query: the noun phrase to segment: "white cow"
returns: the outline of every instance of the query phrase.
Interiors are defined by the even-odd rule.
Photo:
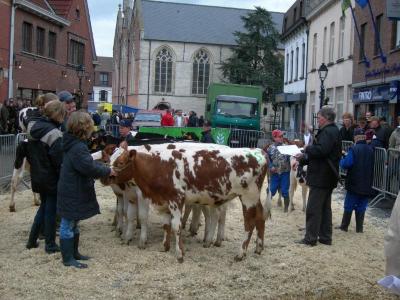
[[[299,171],[298,172],[298,168],[299,164],[295,157],[291,157],[290,162],[291,167],[290,176],[290,180],[289,195],[290,203],[289,208],[290,206],[290,211],[294,211],[294,205],[293,201],[294,193],[298,185],[299,186],[300,186],[302,190],[302,194],[303,206],[302,210],[304,213],[306,209],[308,189],[309,191],[309,189],[306,183],[306,176],[307,166],[303,166],[303,169]]]

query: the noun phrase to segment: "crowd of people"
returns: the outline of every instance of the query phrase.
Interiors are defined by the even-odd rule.
[[[298,169],[307,164],[306,182],[310,189],[306,211],[306,220],[305,237],[297,243],[315,247],[319,243],[332,246],[332,222],[331,199],[332,193],[340,180],[339,167],[347,170],[345,181],[346,195],[344,205],[344,210],[341,224],[334,228],[347,232],[351,221],[353,211],[355,212],[356,232],[362,234],[365,214],[369,200],[374,194],[372,187],[374,163],[374,151],[375,147],[400,149],[400,115],[397,119],[398,126],[395,130],[389,126],[384,117],[377,117],[368,112],[355,123],[350,113],[344,113],[342,117],[343,126],[339,129],[335,123],[336,115],[335,111],[330,106],[323,106],[318,114],[318,132],[313,136],[313,128],[305,124],[302,129],[304,147],[301,154],[296,155]],[[289,155],[281,154],[277,147],[284,145],[283,132],[275,129],[272,133],[273,143],[267,149],[271,177],[269,189],[273,197],[279,189],[284,199],[284,211],[288,212],[289,200],[288,190],[290,182],[289,175],[291,168]],[[342,141],[350,141],[354,143],[347,152],[342,151]]]
[[[19,100],[9,99],[1,103],[0,101],[0,134],[14,134],[18,133],[19,128],[18,127],[18,115],[20,110],[27,107],[31,107],[31,101],[27,100]]]

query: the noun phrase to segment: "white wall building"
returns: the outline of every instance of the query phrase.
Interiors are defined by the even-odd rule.
[[[97,66],[96,64],[95,73],[93,87],[93,102],[107,102],[112,103],[112,92],[113,58],[111,57],[103,57],[99,56],[98,59],[99,64]]]
[[[306,91],[307,63],[307,49],[308,45],[307,40],[307,23],[305,19],[305,6],[303,0],[297,0],[289,9],[284,16],[282,32],[282,39],[285,49],[284,90],[284,94],[277,98],[283,108],[282,112],[286,129],[298,132],[305,118]]]
[[[340,0],[308,0],[306,8],[306,17],[309,23],[309,38],[307,92],[306,121],[312,123],[313,114],[319,111],[320,103],[320,89],[321,83],[318,73],[318,69],[323,62],[328,66],[328,74],[324,84],[325,86],[325,97],[329,97],[329,104],[333,106],[337,113],[337,121],[341,123],[341,117],[344,112],[353,112],[353,104],[351,99],[352,87],[353,58],[354,24],[349,10],[343,15]]]

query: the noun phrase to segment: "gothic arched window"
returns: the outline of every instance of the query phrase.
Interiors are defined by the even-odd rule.
[[[166,48],[162,48],[158,53],[155,60],[155,83],[154,88],[155,92],[164,93],[172,93],[172,84],[173,62],[173,57],[170,50]]]
[[[210,60],[208,52],[204,50],[199,50],[194,57],[193,66],[192,89],[192,94],[206,94],[209,85],[210,79]]]

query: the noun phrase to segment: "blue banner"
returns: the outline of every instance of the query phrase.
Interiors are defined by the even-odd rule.
[[[356,0],[356,3],[362,8],[363,8],[368,4],[368,0]]]

